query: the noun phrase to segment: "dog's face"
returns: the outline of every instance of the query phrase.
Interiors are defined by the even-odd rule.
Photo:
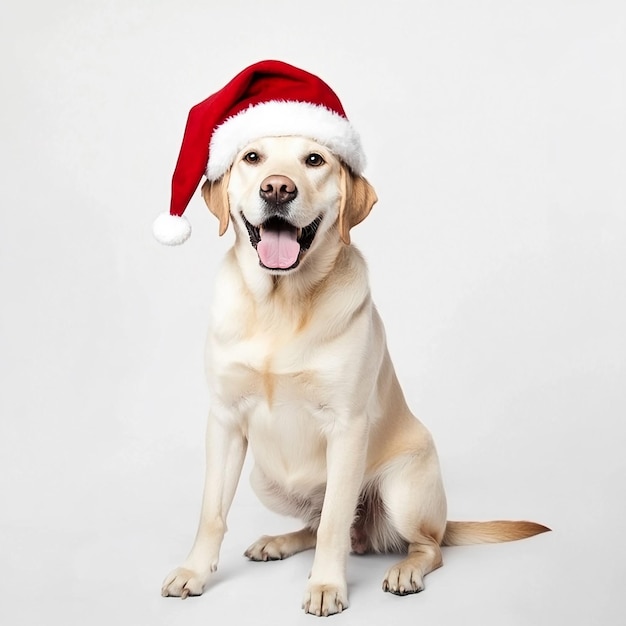
[[[203,194],[210,209],[220,220],[220,235],[226,230],[230,216],[239,235],[249,238],[251,246],[256,250],[260,266],[271,273],[282,274],[296,270],[307,255],[314,254],[315,250],[334,229],[335,235],[349,244],[349,229],[365,217],[376,200],[376,195],[365,179],[353,176],[341,162],[324,146],[305,137],[290,136],[286,137],[264,137],[249,144],[239,152],[228,174],[216,183],[204,183]]]
[[[295,269],[310,249],[314,248],[325,232],[337,220],[340,194],[340,162],[327,149],[313,141],[300,137],[266,137],[248,145],[239,153],[231,169],[229,187],[230,210],[234,220],[248,232],[251,243],[256,248],[261,266],[273,272],[282,272]]]

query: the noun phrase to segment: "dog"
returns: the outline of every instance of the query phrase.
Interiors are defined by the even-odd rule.
[[[244,552],[253,561],[281,560],[304,550],[316,549],[302,605],[305,612],[324,617],[348,608],[346,565],[348,553],[399,552],[404,557],[384,574],[382,589],[400,596],[423,591],[425,575],[442,565],[441,546],[517,540],[548,531],[545,526],[528,521],[447,522],[447,505],[436,448],[428,430],[409,410],[387,349],[383,324],[371,297],[365,259],[350,240],[351,229],[367,217],[378,198],[372,186],[322,144],[302,136],[266,136],[248,143],[237,155],[230,169],[217,181],[205,181],[201,192],[211,212],[218,218],[220,236],[233,224],[235,240],[217,275],[211,325],[207,343],[207,373],[212,400],[206,436],[206,475],[199,530],[188,558],[163,582],[162,595],[184,597],[202,594],[217,566],[229,510],[249,445],[255,461],[250,481],[259,499],[273,511],[302,519],[302,529],[279,536],[262,536]]]

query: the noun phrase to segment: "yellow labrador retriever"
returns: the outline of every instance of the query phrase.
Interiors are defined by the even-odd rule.
[[[201,517],[195,543],[186,561],[163,581],[163,596],[201,595],[217,565],[228,513],[249,444],[255,459],[251,483],[260,500],[272,510],[302,519],[302,529],[283,535],[261,537],[244,552],[253,561],[280,559],[315,547],[314,561],[302,603],[306,613],[332,615],[348,607],[346,564],[348,552],[400,552],[404,557],[384,574],[383,589],[401,596],[423,590],[425,575],[442,565],[441,545],[517,540],[549,530],[535,522],[446,522],[446,501],[436,450],[429,432],[408,408],[388,354],[383,325],[371,298],[365,261],[350,241],[350,229],[366,217],[378,198],[367,180],[356,176],[324,146],[302,136],[263,137],[241,149],[231,169],[217,182],[204,184],[203,195],[211,211],[219,218],[221,235],[232,219],[236,238],[218,274],[207,350],[208,376],[212,399],[206,441],[206,477]]]

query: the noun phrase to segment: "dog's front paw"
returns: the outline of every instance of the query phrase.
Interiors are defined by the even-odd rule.
[[[183,599],[189,596],[197,596],[203,594],[211,572],[201,573],[191,569],[180,567],[171,572],[164,581],[161,590],[161,595],[165,597],[179,597]]]
[[[305,612],[318,616],[327,616],[341,612],[348,607],[348,600],[347,589],[345,585],[327,584],[319,584],[309,583],[303,601],[303,608]]]

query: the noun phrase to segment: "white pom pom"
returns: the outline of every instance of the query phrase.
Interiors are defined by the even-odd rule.
[[[167,245],[178,245],[183,243],[188,239],[191,234],[191,226],[188,220],[183,216],[176,216],[169,213],[163,213],[157,217],[153,224],[153,233],[156,239],[161,243]]]

